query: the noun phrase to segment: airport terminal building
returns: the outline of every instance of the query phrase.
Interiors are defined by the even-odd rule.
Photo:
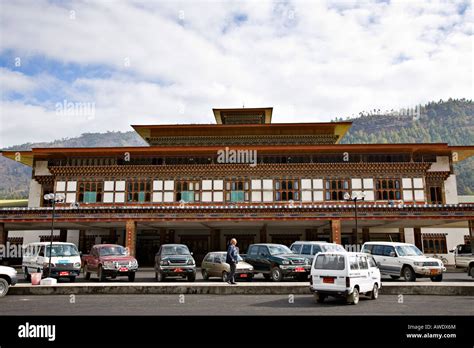
[[[75,242],[81,251],[88,252],[92,245],[101,242],[118,243],[129,247],[141,265],[151,265],[160,245],[166,243],[183,243],[189,246],[198,263],[209,250],[223,250],[231,237],[237,237],[242,254],[250,244],[257,242],[271,242],[289,245],[296,240],[325,240],[353,246],[372,240],[411,241],[426,253],[446,254],[451,247],[474,240],[474,203],[459,202],[453,164],[474,155],[474,146],[450,146],[444,143],[428,144],[340,144],[341,140],[350,127],[352,122],[310,123],[272,123],[272,108],[242,108],[238,109],[213,109],[216,124],[162,125],[137,125],[131,126],[149,145],[140,147],[77,148],[35,148],[30,151],[3,151],[2,155],[33,168],[27,208],[0,208],[0,243],[24,243],[49,239],[52,216],[51,202],[44,200],[44,195],[52,192],[64,194],[65,201],[57,204],[55,216],[55,240]]]

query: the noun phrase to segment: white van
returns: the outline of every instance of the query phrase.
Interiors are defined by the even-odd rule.
[[[381,286],[381,276],[374,259],[369,255],[363,253],[349,252],[325,252],[319,254],[314,258],[311,271],[310,284],[310,289],[314,294],[315,298],[318,303],[322,303],[326,297],[330,296],[346,298],[347,303],[356,304],[359,302],[359,294],[367,294],[372,299],[377,299],[379,290]]]
[[[81,267],[81,258],[76,246],[72,243],[56,242],[52,242],[51,271],[50,277],[57,278],[61,278],[65,277],[70,279],[70,281],[75,281],[75,278],[79,275]],[[31,273],[41,273],[46,276],[48,272],[49,260],[50,242],[39,242],[37,243],[32,243],[25,246],[23,254],[22,265],[25,279],[30,280],[31,278]]]

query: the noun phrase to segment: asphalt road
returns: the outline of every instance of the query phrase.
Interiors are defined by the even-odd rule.
[[[443,282],[474,282],[473,278],[469,277],[466,272],[448,272],[443,274]],[[152,268],[143,268],[138,271],[135,280],[137,282],[154,282],[154,272]],[[91,279],[87,281],[83,278],[83,273],[76,279],[76,282],[99,282],[96,274],[92,274]],[[107,278],[105,282],[128,282],[127,277],[119,277],[115,279]],[[272,282],[269,280],[265,280],[261,274],[257,274],[254,278],[253,282]],[[23,279],[23,275],[20,269],[18,275],[20,283],[27,283],[27,281]],[[196,281],[203,281],[200,269],[198,269]],[[382,276],[382,282],[395,282],[389,277]],[[431,282],[430,278],[421,278],[416,280],[419,282]],[[220,278],[210,278],[209,282],[221,282]],[[186,279],[173,278],[169,281],[178,281],[187,282]],[[295,280],[291,278],[283,279],[284,282],[294,282]],[[68,283],[69,279],[60,279],[59,283]],[[398,282],[403,280],[397,280]]]
[[[317,304],[314,300],[312,295],[295,295],[293,299],[287,295],[184,295],[127,295],[76,295],[73,299],[67,295],[53,295],[49,296],[7,296],[0,299],[0,315],[118,315],[274,315],[414,315],[474,315],[474,297],[452,296],[431,296],[407,295],[402,298],[394,295],[381,295],[378,300],[371,300],[362,296],[358,305],[348,305],[342,300],[329,298],[324,304]]]

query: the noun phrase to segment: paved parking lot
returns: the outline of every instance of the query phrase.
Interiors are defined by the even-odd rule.
[[[432,296],[406,295],[401,298],[395,295],[383,295],[374,301],[362,296],[358,305],[346,305],[344,301],[336,299],[329,299],[323,304],[316,304],[312,295],[255,295],[98,295],[76,295],[73,303],[69,295],[52,295],[48,296],[7,296],[0,299],[0,315],[364,315],[474,315],[474,297],[454,296]]]

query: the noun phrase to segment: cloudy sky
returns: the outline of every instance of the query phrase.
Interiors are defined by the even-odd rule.
[[[44,1],[40,0],[16,1],[0,0],[0,148],[22,143],[77,136],[84,132],[114,130],[129,131],[132,124],[213,123],[212,107],[274,107],[274,122],[323,121],[354,115],[363,110],[378,108],[385,110],[410,107],[433,100],[473,97],[473,65],[472,6],[470,1],[278,1],[274,2],[256,1],[227,2],[215,1]]]

